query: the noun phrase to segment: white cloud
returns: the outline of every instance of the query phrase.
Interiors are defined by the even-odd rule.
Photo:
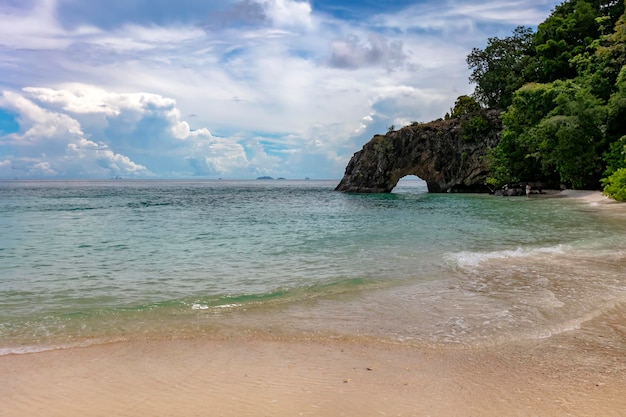
[[[13,163],[11,159],[6,159],[4,160],[0,160],[0,178],[9,178],[14,177],[14,172],[12,168],[13,167]]]
[[[311,15],[312,9],[309,3],[305,1],[281,0],[257,0],[264,6],[267,16],[275,25],[279,27],[302,28],[309,29],[314,26],[313,20]]]
[[[213,23],[214,17],[198,16],[196,20],[149,18],[134,21],[127,15],[119,22],[103,25],[91,12],[64,25],[55,0],[33,0],[34,8],[16,11],[0,6],[0,88],[21,93],[6,93],[0,99],[0,105],[18,115],[21,132],[0,137],[1,168],[27,166],[42,173],[64,172],[59,161],[79,172],[125,171],[132,175],[211,175],[245,177],[257,173],[286,176],[339,177],[343,172],[343,163],[375,133],[384,132],[389,125],[440,118],[461,94],[471,93],[465,59],[472,47],[484,44],[487,31],[509,31],[518,24],[537,24],[556,1],[477,1],[417,2],[401,11],[387,12],[382,2],[378,13],[349,21],[315,11],[315,2],[288,0],[245,0],[229,5],[221,22]],[[76,2],[74,10],[91,11]],[[193,16],[190,9],[176,16]]]
[[[250,171],[250,166],[244,146],[235,139],[214,137],[207,128],[192,130],[187,121],[183,120],[174,100],[154,94],[140,93],[112,93],[93,86],[78,84],[69,84],[67,90],[44,88],[25,88],[26,97],[18,93],[5,91],[0,100],[0,107],[18,114],[21,131],[0,138],[0,145],[18,147],[22,156],[21,165],[28,165],[28,169],[22,169],[20,176],[39,175],[100,177],[105,176],[154,176],[157,171],[161,176],[186,175],[237,175],[238,171]],[[156,161],[154,169],[135,162],[135,158],[145,158],[147,153]],[[115,151],[116,148],[126,148],[127,155]],[[256,151],[257,163],[262,152]],[[102,140],[91,140],[87,137],[96,137]],[[30,158],[27,163],[25,156]]]
[[[32,9],[18,12],[10,8],[0,8],[0,20],[2,24],[0,28],[0,44],[10,48],[23,49],[60,49],[65,48],[72,44],[77,38],[94,35],[101,32],[94,27],[82,26],[69,32],[61,27],[55,17],[56,0],[36,0]]]
[[[367,42],[363,43],[357,36],[349,36],[345,39],[332,41],[330,46],[331,50],[330,65],[335,67],[342,68],[354,69],[365,66],[379,65],[386,68],[392,68],[401,66],[406,57],[403,51],[403,45],[401,40],[390,41],[382,36],[374,34],[369,34]]]
[[[63,141],[65,137],[77,137],[83,134],[79,123],[67,115],[48,111],[40,107],[17,93],[4,91],[0,99],[0,106],[13,110],[19,114],[19,120],[23,133],[15,133],[7,135],[2,142],[19,146],[39,146],[44,139],[48,143],[55,141]]]
[[[121,94],[108,92],[95,86],[77,83],[63,84],[61,89],[26,87],[22,90],[35,99],[43,103],[60,105],[65,111],[75,113],[99,113],[109,116],[118,116],[123,110],[142,111],[151,107],[162,109],[172,110],[177,102],[173,99],[163,97],[157,94],[144,93]]]
[[[65,85],[63,89],[39,88],[27,87],[22,90],[36,100],[49,105],[56,105],[66,112],[77,114],[100,114],[111,120],[122,116],[132,124],[136,124],[143,117],[147,115],[154,115],[167,121],[171,137],[182,140],[200,135],[212,136],[207,129],[192,133],[188,123],[182,120],[180,112],[176,107],[176,100],[155,94],[147,93],[134,93],[126,94],[112,93],[93,86],[75,83]]]
[[[93,38],[84,40],[91,44],[99,46],[115,52],[124,53],[136,51],[163,50],[177,48],[177,46],[183,43],[195,40],[201,40],[205,38],[206,34],[201,28],[186,27],[164,28],[155,26],[149,27],[144,27],[136,25],[126,25],[110,33],[92,37]]]
[[[531,26],[536,25],[546,19],[548,9],[546,6],[554,5],[556,2],[548,1],[539,1],[535,2],[534,7],[529,7],[528,1],[512,0],[507,1],[493,1],[479,2],[474,4],[465,2],[456,4],[448,9],[446,15],[450,17],[461,16],[472,19],[474,21],[503,23],[513,25],[524,25]]]
[[[67,144],[67,149],[64,162],[65,175],[74,176],[78,176],[101,177],[105,177],[109,175],[139,177],[151,175],[144,166],[135,163],[126,156],[114,152],[104,144],[97,144],[81,137],[77,142]]]
[[[215,139],[200,145],[196,146],[197,151],[194,155],[187,156],[187,159],[194,168],[194,175],[227,175],[238,171],[247,170],[249,163],[243,146],[226,139],[213,138]]]
[[[548,16],[550,8],[560,2],[549,0],[543,0],[532,2],[516,0],[494,1],[488,0],[462,1],[452,0],[443,5],[439,2],[430,2],[418,3],[397,13],[377,15],[373,20],[373,24],[380,26],[408,32],[416,29],[433,32],[439,32],[448,36],[454,36],[462,33],[477,38],[484,36],[477,28],[478,25],[496,24],[514,27],[520,25],[533,26],[538,24]]]
[[[19,115],[20,131],[0,138],[0,142],[18,151],[18,156],[10,158],[12,169],[11,176],[58,176],[86,177],[118,175],[146,176],[151,174],[145,167],[135,163],[125,156],[114,152],[105,144],[99,144],[86,139],[79,122],[68,115],[45,109],[17,93],[4,91],[0,97],[0,107],[11,110]],[[6,171],[8,165],[5,160],[2,172]]]

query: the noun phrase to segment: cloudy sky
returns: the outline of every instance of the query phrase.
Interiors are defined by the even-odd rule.
[[[375,134],[416,121],[424,122],[444,116],[459,95],[473,92],[465,59],[472,47],[485,47],[487,38],[508,36],[516,25],[537,26],[560,1],[548,0],[187,0],[0,0],[0,178],[254,178],[264,175],[291,178],[340,178],[351,155]]]

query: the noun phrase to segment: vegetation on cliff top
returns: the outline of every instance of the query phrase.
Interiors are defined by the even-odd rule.
[[[499,144],[488,156],[491,174],[488,181],[493,185],[538,181],[556,184],[563,183],[575,189],[597,189],[602,185],[606,194],[617,199],[626,200],[626,0],[567,0],[556,7],[548,18],[538,26],[537,31],[523,27],[516,28],[510,36],[503,39],[490,38],[485,49],[474,48],[467,58],[468,67],[472,70],[470,81],[476,84],[474,99],[484,106],[502,109],[504,127]],[[470,101],[460,97],[450,117],[459,117],[458,112],[473,108]],[[480,121],[464,114],[468,121],[468,140],[480,127]]]

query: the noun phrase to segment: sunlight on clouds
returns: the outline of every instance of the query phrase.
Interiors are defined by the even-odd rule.
[[[413,121],[427,121],[438,118],[443,116],[443,113],[439,114],[430,114],[425,118],[420,112],[422,107],[431,108],[441,108],[447,104],[447,97],[435,90],[420,89],[411,86],[401,85],[399,86],[388,86],[376,88],[376,96],[372,101],[372,108],[376,110],[375,116],[389,120],[389,125],[394,125],[399,128],[409,124]]]
[[[144,167],[135,163],[125,156],[114,152],[104,144],[97,144],[85,138],[79,122],[67,115],[45,109],[16,93],[4,91],[0,97],[0,106],[13,110],[19,114],[18,119],[22,133],[18,132],[6,136],[0,140],[14,149],[19,150],[19,156],[12,158],[10,176],[72,176],[103,176],[118,175],[147,176],[151,173]],[[2,173],[7,171],[8,165],[4,163]]]
[[[163,97],[157,94],[145,93],[133,93],[127,94],[111,93],[94,86],[76,83],[62,85],[62,89],[27,87],[22,90],[29,94],[39,102],[59,105],[63,110],[74,113],[99,113],[109,116],[116,116],[125,110],[143,111],[148,108],[173,109],[177,102],[173,99]]]
[[[101,113],[110,116],[115,116],[120,114],[119,108],[112,107],[107,99],[108,95],[105,91],[99,88],[91,86],[74,84],[67,86],[68,89],[62,90],[47,88],[41,88],[27,87],[22,90],[38,101],[47,104],[58,104],[63,110],[75,113]]]
[[[17,145],[37,145],[42,138],[46,138],[47,141],[62,141],[64,136],[78,136],[83,134],[79,123],[67,115],[48,111],[38,106],[34,103],[20,95],[16,93],[4,91],[0,97],[0,106],[11,110],[19,114],[18,122],[24,132],[23,134],[15,133],[6,136],[5,140]]]
[[[113,174],[118,175],[140,176],[149,174],[144,166],[135,163],[125,156],[120,154],[115,153],[105,145],[101,144],[100,145],[86,139],[80,138],[77,143],[71,143],[66,146],[68,150],[66,163],[71,165],[76,161],[86,161],[82,165],[82,169],[87,170],[91,170],[92,175],[105,176]],[[93,173],[95,165],[99,168]]]
[[[248,170],[250,166],[244,146],[235,139],[214,137],[207,128],[203,128],[192,131],[188,131],[186,137],[179,137],[179,139],[185,139],[189,144],[190,148],[184,152],[188,153],[184,158],[190,165],[193,169],[193,175],[226,176],[236,174],[239,172]],[[188,126],[187,122],[183,122],[179,124]]]
[[[168,165],[157,167],[161,175],[226,175],[251,170],[244,146],[235,139],[214,137],[207,128],[192,130],[187,121],[183,120],[174,100],[154,94],[140,93],[112,93],[89,85],[71,84],[64,90],[45,88],[24,88],[30,99],[13,92],[4,92],[0,99],[0,107],[10,109],[17,114],[23,133],[16,133],[0,137],[0,143],[19,147],[21,157],[11,160],[24,168],[10,176],[35,176],[39,175],[93,177],[124,176],[153,176],[152,170],[134,160],[150,153],[162,160],[166,160]],[[105,117],[105,123],[93,123],[93,116]],[[126,155],[114,151],[117,146],[128,150]],[[9,164],[4,164],[2,172],[5,177]],[[89,140],[87,136],[100,137],[99,141]],[[261,158],[262,150],[257,150],[257,159]],[[30,152],[23,148],[27,143],[31,148]]]
[[[359,126],[354,132],[355,135],[359,135],[359,134],[363,133],[368,126],[374,120],[372,116],[373,115],[368,115],[364,117],[363,117],[361,122]]]
[[[266,175],[270,174],[274,175],[274,173],[280,169],[283,164],[283,160],[275,155],[269,155],[264,147],[260,142],[259,137],[253,140],[250,140],[246,145],[247,156],[250,162],[249,169],[250,167],[250,172],[256,175]]]
[[[49,162],[38,162],[40,163],[35,163],[29,171],[29,174],[33,174],[37,176],[55,176],[59,173],[58,172],[52,168]]]
[[[0,160],[0,178],[10,178],[14,176],[13,164],[12,160],[8,159],[4,159],[6,160]]]
[[[309,29],[313,27],[313,21],[311,16],[312,10],[311,5],[305,1],[281,0],[256,0],[264,6],[267,15],[274,24],[280,27],[288,27]]]
[[[119,117],[123,112],[127,117],[129,112],[137,115],[130,118],[136,123],[144,114],[155,114],[169,122],[171,134],[177,139],[184,139],[200,135],[212,136],[207,129],[195,132],[191,132],[189,124],[181,119],[180,111],[176,107],[176,101],[156,94],[144,93],[131,93],[125,94],[111,93],[97,87],[80,84],[68,84],[63,91],[49,88],[24,88],[23,91],[30,94],[34,98],[43,103],[57,105],[65,111],[77,114],[101,114],[109,118]]]
[[[194,176],[204,176],[227,175],[235,173],[242,170],[247,170],[250,165],[243,146],[231,140],[223,138],[212,138],[203,142],[199,142],[195,144],[195,152],[191,155],[185,157],[188,164],[192,167]]]

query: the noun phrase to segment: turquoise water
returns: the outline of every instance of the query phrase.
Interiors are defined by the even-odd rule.
[[[365,336],[431,343],[470,343],[539,336],[569,329],[595,314],[625,301],[624,250],[626,225],[623,217],[601,215],[588,203],[566,199],[498,198],[485,195],[428,194],[422,182],[404,182],[389,195],[356,195],[333,192],[337,181],[12,181],[0,182],[0,353],[13,353],[141,337],[187,337],[199,334],[276,331],[291,335],[322,335]]]

